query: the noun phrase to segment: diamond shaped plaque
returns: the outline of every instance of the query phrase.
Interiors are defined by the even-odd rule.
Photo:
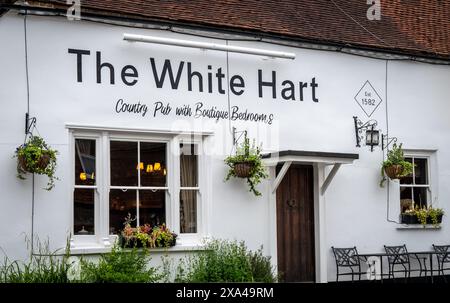
[[[354,98],[358,104],[362,109],[367,116],[371,118],[372,115],[381,103],[382,99],[368,80],[367,80],[359,91]]]

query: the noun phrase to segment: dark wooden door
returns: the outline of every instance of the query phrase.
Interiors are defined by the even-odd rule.
[[[283,179],[277,190],[277,241],[278,269],[281,275],[281,280],[287,282],[315,282],[315,273],[314,224],[313,167],[306,165],[291,165]]]

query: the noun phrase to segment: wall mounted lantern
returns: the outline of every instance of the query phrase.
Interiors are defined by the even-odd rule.
[[[365,144],[371,147],[371,151],[373,152],[374,146],[378,146],[380,142],[380,131],[376,129],[377,124],[377,120],[370,120],[364,123],[360,120],[359,120],[357,116],[353,116],[354,122],[356,142],[356,147],[361,147],[361,141],[365,138]]]

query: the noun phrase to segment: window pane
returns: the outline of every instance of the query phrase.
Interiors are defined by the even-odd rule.
[[[428,176],[427,159],[414,158],[415,168],[414,167],[415,172],[415,184],[428,184]]]
[[[109,197],[110,205],[110,234],[117,234],[124,228],[124,224],[125,220],[129,213],[131,214],[131,218],[136,219],[136,208],[137,194],[136,190],[128,190],[124,191],[120,189],[111,189]],[[136,225],[136,220],[134,220],[131,225],[135,227]]]
[[[152,226],[159,225],[165,223],[165,204],[166,192],[163,190],[151,191],[153,190],[140,190],[139,193],[139,225],[149,224]]]
[[[181,190],[180,193],[180,233],[197,233],[197,190]]]
[[[96,140],[80,139],[75,139],[75,185],[95,185],[96,172],[95,171],[95,158],[96,154],[95,147]]]
[[[110,159],[111,185],[116,186],[138,186],[138,175],[137,173],[141,167],[139,167],[138,160],[138,152],[137,148],[138,144],[137,142],[110,141]]]
[[[400,187],[400,197],[401,211],[402,213],[409,209],[412,209],[413,205],[412,188],[410,187]]]
[[[417,207],[423,207],[427,206],[428,196],[428,189],[423,187],[414,187],[413,190],[414,198],[414,202]]]
[[[74,190],[74,235],[91,235],[95,233],[94,227],[94,223],[95,213],[94,214],[95,204],[94,189],[78,189],[78,188]]]
[[[141,177],[141,186],[166,186],[166,177],[167,173],[166,158],[166,143],[160,143],[140,142],[140,157],[141,165],[140,169]]]
[[[181,187],[198,187],[198,156],[197,145],[191,144],[180,144],[180,148],[181,152],[180,157],[180,179]]]
[[[412,184],[413,182],[413,177],[411,173],[410,175],[400,178],[400,184]],[[405,158],[405,161],[412,163],[413,163],[413,162],[412,158]]]

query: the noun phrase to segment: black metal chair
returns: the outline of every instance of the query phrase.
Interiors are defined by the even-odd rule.
[[[336,282],[339,282],[339,276],[352,275],[352,282],[355,281],[355,276],[357,276],[359,281],[361,280],[361,276],[364,272],[361,272],[361,258],[358,254],[356,247],[346,248],[338,248],[332,247],[333,252],[335,257],[336,265]],[[340,268],[349,269],[345,272],[340,272]]]
[[[433,248],[436,253],[436,255],[438,262],[438,275],[442,275],[443,276],[446,283],[447,283],[447,280],[445,276],[445,270],[450,270],[450,267],[445,267],[446,264],[450,264],[450,245],[434,245],[433,243]]]
[[[389,271],[388,278],[392,278],[395,282],[395,273],[404,273],[405,281],[411,277],[411,272],[420,272],[419,276],[421,277],[423,272],[426,272],[426,258],[420,258],[416,255],[408,253],[406,245],[398,246],[388,246],[384,245],[385,250],[387,255]],[[419,269],[417,270],[411,269],[411,258],[416,259],[419,265]],[[403,267],[399,271],[394,268],[399,266]],[[423,260],[423,265],[421,264]]]

